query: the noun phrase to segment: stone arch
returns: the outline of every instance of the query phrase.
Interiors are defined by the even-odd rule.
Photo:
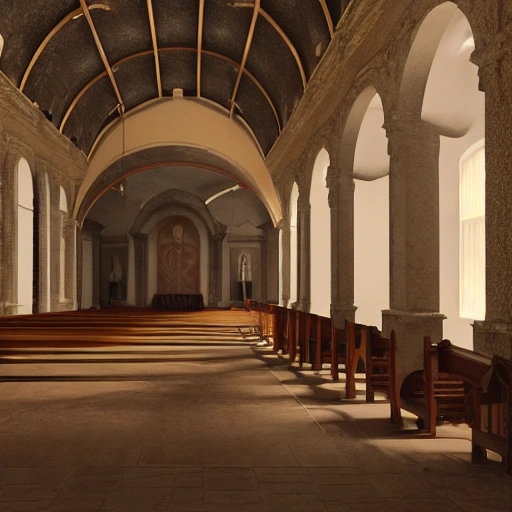
[[[438,169],[435,173],[438,184],[439,212],[434,216],[439,218],[438,231],[439,250],[437,254],[439,273],[439,310],[447,317],[443,323],[444,337],[466,340],[466,348],[471,348],[472,329],[469,321],[460,317],[459,302],[459,270],[461,246],[459,242],[460,227],[459,216],[459,160],[464,151],[474,143],[484,137],[485,125],[485,99],[479,88],[478,68],[472,64],[476,46],[483,41],[474,29],[482,30],[476,23],[474,6],[462,1],[446,1],[425,6],[424,13],[411,34],[412,40],[400,81],[396,117],[399,123],[404,121],[404,126],[414,122],[440,135],[437,161]]]
[[[282,217],[281,208],[269,170],[256,144],[243,125],[236,123],[217,109],[198,101],[186,99],[175,101],[166,98],[141,107],[123,116],[122,120],[109,128],[91,154],[88,169],[77,196],[74,217],[81,223],[92,204],[107,186],[112,186],[131,173],[142,170],[141,161],[164,162],[168,165],[184,165],[189,164],[229,174],[234,180],[254,192],[266,207],[275,226]]]
[[[363,120],[373,99],[377,94],[381,99],[385,118],[387,117],[382,96],[374,85],[365,85],[356,90],[356,96],[346,117],[343,127],[337,158],[342,169],[349,172],[354,172],[354,162],[358,138]]]
[[[397,104],[397,111],[419,118],[422,114],[425,92],[434,60],[441,41],[453,17],[458,13],[464,17],[475,40],[475,46],[480,39],[474,29],[472,9],[463,2],[445,1],[433,6],[427,6],[425,13],[413,30],[411,43],[399,81]],[[450,136],[458,136],[453,134],[446,134]]]
[[[202,200],[195,196],[181,190],[171,189],[155,197],[144,206],[135,220],[130,232],[131,242],[131,259],[134,263],[129,270],[128,282],[129,294],[129,301],[142,305],[149,303],[152,297],[158,291],[158,234],[161,229],[171,217],[181,217],[192,223],[197,229],[199,237],[199,286],[206,302],[215,305],[219,299],[218,294],[221,290],[222,272],[215,272],[219,264],[218,260],[212,263],[212,258],[216,258],[219,252],[218,247],[225,231],[225,227],[216,222]]]
[[[357,307],[356,314],[357,321],[371,325],[381,325],[381,311],[389,306],[389,160],[386,133],[383,127],[386,115],[384,105],[377,88],[365,81],[359,89],[346,118],[340,145],[340,159],[343,172],[351,173],[355,179],[354,202],[354,300]],[[368,293],[370,287],[374,292]]]
[[[144,205],[136,219],[130,231],[131,234],[148,233],[148,221],[160,210],[167,208],[168,205],[172,204],[195,212],[198,217],[201,218],[207,228],[210,235],[218,235],[223,231],[221,226],[214,219],[204,202],[196,196],[178,189],[169,189],[154,198]]]

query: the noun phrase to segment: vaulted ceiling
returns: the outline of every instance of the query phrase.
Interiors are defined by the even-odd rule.
[[[125,112],[154,99],[173,95],[173,90],[182,89],[185,97],[198,97],[218,103],[228,115],[241,117],[252,130],[265,156],[269,152],[300,99],[308,81],[326,49],[348,0],[30,0],[0,0],[0,35],[5,43],[0,59],[0,69],[15,85],[44,111],[55,126],[88,154],[104,127]]]

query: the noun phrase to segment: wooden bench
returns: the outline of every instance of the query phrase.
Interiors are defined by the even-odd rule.
[[[394,374],[393,370],[395,349],[395,338],[393,332],[390,338],[385,338],[377,327],[371,326],[367,328],[365,348],[366,348],[365,361],[366,381],[366,402],[374,402],[376,392],[381,392],[389,398],[392,393],[391,379]]]
[[[493,451],[501,456],[508,474],[512,474],[512,361],[494,355],[490,369],[483,378],[480,387],[474,389],[472,417],[472,462],[479,462],[487,458],[487,450]]]

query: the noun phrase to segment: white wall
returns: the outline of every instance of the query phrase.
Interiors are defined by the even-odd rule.
[[[381,328],[382,320],[381,311],[389,308],[389,176],[372,181],[355,180],[354,213],[354,273],[356,317],[356,322]]]
[[[33,222],[34,218],[33,203],[33,185],[32,174],[28,162],[22,158],[18,165],[18,212],[17,235],[18,269],[18,296],[17,300],[18,306],[17,314],[28,314],[32,313],[33,292]]]
[[[290,208],[290,294],[288,306],[297,301],[298,285],[298,253],[297,216],[297,202],[299,194],[298,185],[294,182],[292,189],[289,208]]]
[[[310,232],[311,242],[311,297],[310,312],[330,318],[331,290],[331,227],[330,208],[328,202],[328,189],[326,185],[326,172],[330,163],[328,153],[323,149],[318,155],[314,165],[310,194],[311,216]]]

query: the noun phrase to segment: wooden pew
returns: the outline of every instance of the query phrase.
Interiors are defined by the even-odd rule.
[[[274,307],[275,327],[275,333],[274,338],[273,349],[277,354],[280,350],[282,353],[286,353],[288,340],[287,341],[288,316],[287,307],[275,305]]]
[[[482,379],[482,386],[474,389],[472,419],[472,462],[480,462],[487,458],[487,449],[501,455],[507,474],[512,474],[512,361],[497,356],[492,359],[491,368]]]
[[[366,380],[366,402],[373,402],[375,399],[375,392],[384,392],[389,398],[391,389],[390,382],[394,373],[392,370],[394,362],[395,344],[394,334],[389,338],[384,338],[378,328],[374,326],[367,327],[365,348],[366,348],[365,360]]]
[[[424,368],[409,375],[404,381],[400,392],[399,403],[401,408],[409,411],[418,416],[418,427],[426,429],[432,436],[436,436],[436,429],[437,421],[441,419],[455,424],[460,423],[472,423],[468,416],[468,399],[472,400],[472,409],[476,410],[481,406],[474,401],[479,395],[483,377],[491,369],[491,359],[469,350],[453,346],[447,339],[434,346],[428,336],[424,338]]]

